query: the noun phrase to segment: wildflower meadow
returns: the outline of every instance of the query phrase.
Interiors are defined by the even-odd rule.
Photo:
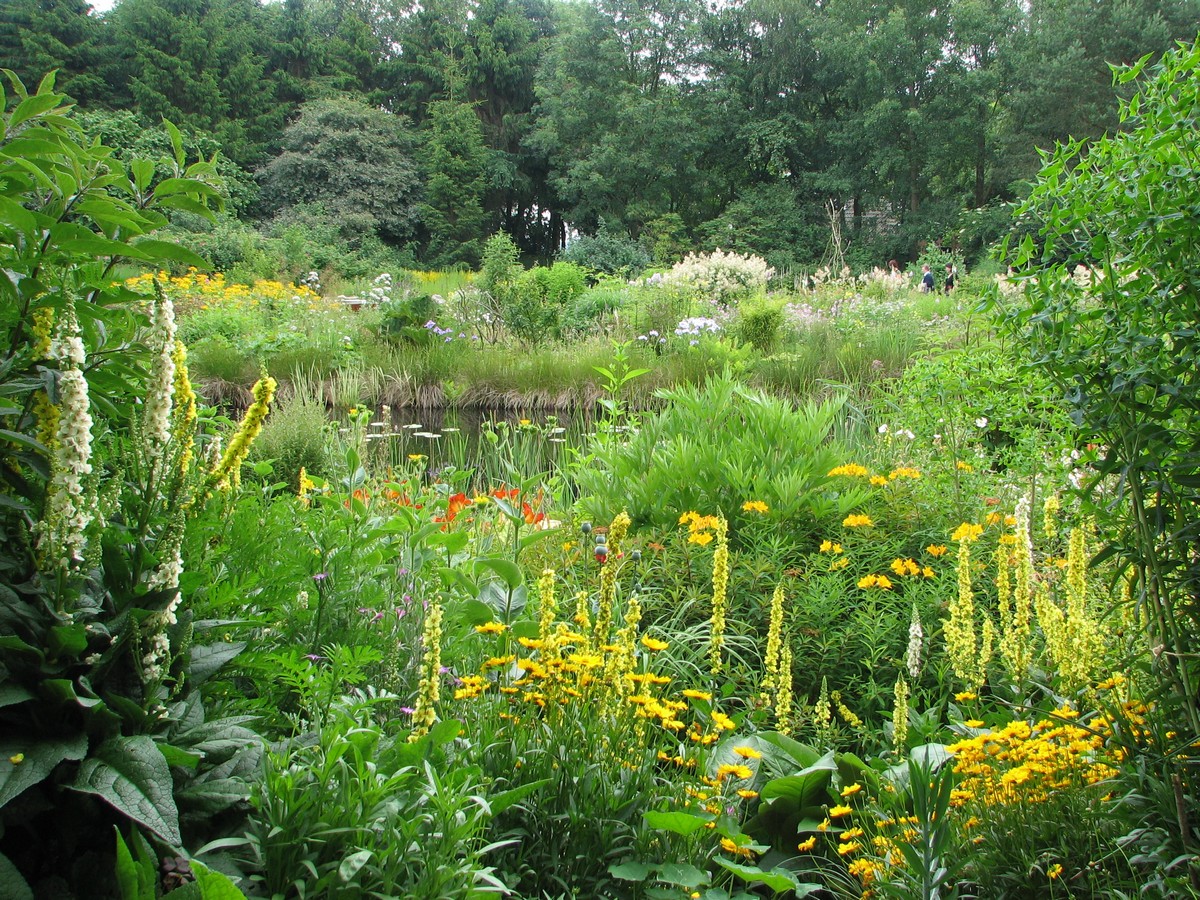
[[[720,250],[621,278],[563,260],[526,269],[503,238],[488,242],[480,272],[378,272],[338,297],[312,278],[236,283],[156,232],[174,210],[201,217],[223,199],[214,163],[189,159],[181,141],[157,168],[85,140],[51,80],[32,92],[14,78],[0,133],[0,529],[0,895],[16,898],[467,898],[664,900],[1200,897],[1198,801],[1196,358],[1199,50],[1185,46],[1126,72],[1125,130],[1086,148],[1071,144],[1052,153],[1014,220],[1022,227],[950,292],[921,293],[917,260],[905,271],[826,268],[779,273],[756,255]]]

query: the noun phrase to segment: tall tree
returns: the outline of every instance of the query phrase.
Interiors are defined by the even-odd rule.
[[[415,137],[406,120],[348,96],[308,102],[301,107],[300,117],[283,132],[283,152],[260,171],[263,201],[268,211],[279,215],[303,206],[307,217],[322,217],[337,226],[348,241],[355,245],[371,234],[390,244],[400,246],[414,239],[418,218],[417,200],[420,188]]]
[[[424,199],[420,206],[422,225],[427,237],[422,260],[434,268],[448,268],[458,264],[477,265],[481,255],[486,218],[483,204],[489,169],[489,154],[479,119],[471,105],[446,100],[430,103],[421,155],[425,178]]]
[[[12,69],[32,90],[49,71],[58,70],[55,87],[80,103],[88,104],[107,101],[110,93],[102,67],[101,26],[86,0],[5,0],[0,6],[0,67]]]

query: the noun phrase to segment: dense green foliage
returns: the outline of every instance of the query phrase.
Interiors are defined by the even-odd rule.
[[[1085,0],[890,1],[880,4],[762,0],[711,8],[697,0],[573,4],[543,0],[447,0],[413,9],[398,3],[125,0],[98,16],[79,0],[8,0],[0,12],[0,61],[32,84],[51,68],[60,69],[59,84],[90,111],[126,109],[151,128],[165,115],[184,129],[216,141],[227,158],[265,178],[269,195],[256,220],[297,199],[340,193],[346,180],[377,181],[362,150],[379,142],[378,126],[344,118],[324,144],[350,124],[363,131],[359,147],[334,154],[341,166],[298,169],[295,127],[311,130],[316,102],[345,111],[353,101],[414,125],[386,211],[359,189],[314,216],[344,217],[427,267],[477,263],[482,241],[500,229],[512,235],[524,255],[548,261],[574,232],[592,237],[604,224],[662,262],[673,262],[686,248],[731,249],[765,256],[777,267],[813,266],[830,246],[826,205],[832,201],[856,268],[914,258],[929,240],[979,253],[1006,225],[1000,207],[1040,165],[1036,150],[1068,138],[1089,139],[1117,126],[1117,105],[1107,66],[1166,50],[1172,39],[1192,39],[1200,13],[1195,1],[1096,3]],[[295,271],[334,266],[317,249],[319,238]]]

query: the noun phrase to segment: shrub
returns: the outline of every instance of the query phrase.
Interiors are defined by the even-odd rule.
[[[651,263],[650,254],[640,244],[621,232],[602,225],[600,231],[594,236],[581,236],[572,241],[559,255],[560,260],[572,263],[598,274],[614,275],[624,278],[634,277]]]
[[[690,254],[674,266],[666,276],[664,281],[686,286],[702,298],[723,306],[731,305],[765,287],[774,271],[761,257],[716,251],[703,255]]]
[[[270,460],[273,467],[272,479],[285,482],[293,488],[299,487],[299,473],[302,468],[312,475],[326,475],[329,461],[329,419],[324,403],[302,389],[288,401],[278,405],[266,422],[252,450],[251,458],[255,460]]]
[[[734,327],[734,335],[743,342],[750,344],[764,354],[769,354],[776,349],[785,317],[783,303],[764,300],[740,307]]]
[[[735,529],[750,517],[741,507],[748,500],[763,500],[771,510],[771,519],[798,536],[818,533],[822,525],[849,512],[864,495],[857,488],[839,492],[825,475],[842,461],[843,451],[832,435],[842,404],[836,400],[807,404],[796,410],[791,403],[740,386],[727,371],[699,386],[686,386],[657,393],[667,408],[643,418],[637,432],[625,444],[603,443],[592,447],[594,456],[576,472],[585,508],[599,519],[611,514],[610,504],[622,503],[636,522],[666,528],[687,510],[719,510]]]

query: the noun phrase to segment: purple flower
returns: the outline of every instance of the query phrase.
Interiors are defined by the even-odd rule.
[[[305,658],[313,662],[321,661],[325,659],[323,656],[313,653],[315,654],[306,654]]]
[[[328,572],[320,572],[322,573],[317,573],[312,576],[314,581],[318,583],[322,582],[328,578]]]
[[[415,709],[410,707],[401,707],[398,711],[402,714],[411,716],[415,713]]]

